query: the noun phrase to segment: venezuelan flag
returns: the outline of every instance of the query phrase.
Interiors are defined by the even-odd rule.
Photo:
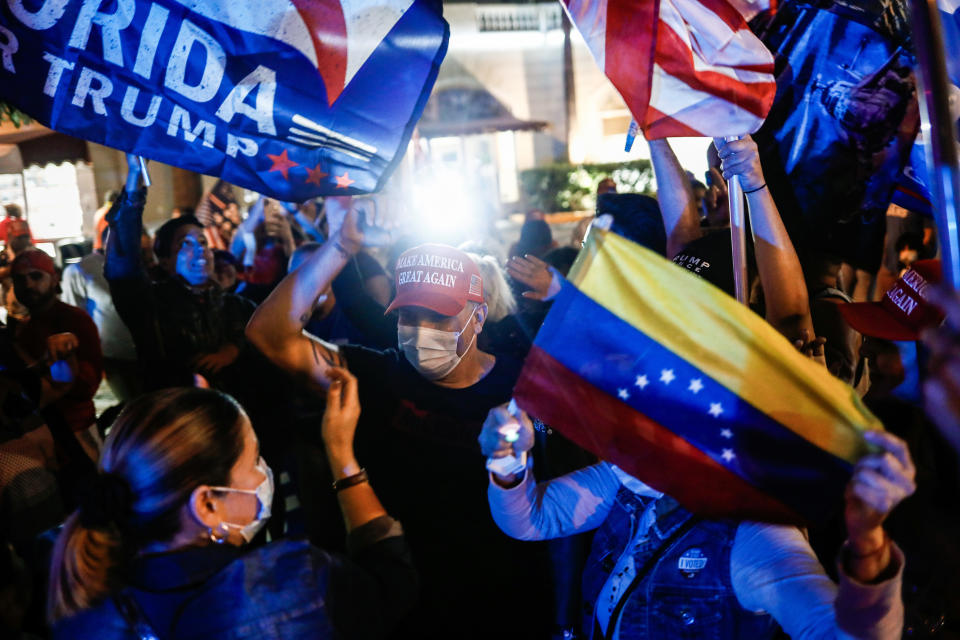
[[[861,430],[883,428],[852,390],[800,353],[764,320],[711,284],[643,247],[610,232],[594,229],[538,334],[514,393],[519,405],[588,450],[674,498],[691,511],[712,518],[727,517],[802,524],[821,522],[839,510],[855,462],[869,450]]]

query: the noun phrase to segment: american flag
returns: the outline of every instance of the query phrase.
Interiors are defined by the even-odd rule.
[[[770,6],[767,0],[562,0],[571,19],[581,33],[598,64],[618,90],[648,139],[678,136],[736,136],[754,132],[760,127],[772,104],[776,91],[772,55],[748,27],[747,20]]]

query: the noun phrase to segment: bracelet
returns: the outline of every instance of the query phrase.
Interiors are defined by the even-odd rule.
[[[337,239],[333,241],[334,246],[340,253],[344,258],[349,259],[351,255],[343,246]]]
[[[368,481],[368,476],[364,468],[357,473],[333,482],[332,487],[334,492],[338,492],[351,487]]]
[[[757,192],[767,187],[766,183],[763,184],[763,185],[757,188],[751,190],[745,191],[744,192],[745,194],[749,194]]]

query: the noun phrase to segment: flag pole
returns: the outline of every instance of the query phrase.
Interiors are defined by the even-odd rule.
[[[138,159],[141,170],[142,178],[145,187],[150,187],[152,183],[147,169],[146,160],[143,156],[138,156]]]
[[[941,251],[944,282],[956,289],[960,289],[960,228],[957,223],[960,212],[960,169],[956,144],[957,136],[950,113],[948,98],[949,94],[944,42],[937,0],[909,0],[914,45],[918,61],[917,74],[922,133],[926,149],[928,172]]]
[[[727,183],[731,241],[735,295],[738,302],[747,306],[748,300],[748,291],[746,255],[745,224],[745,204],[743,191],[739,176],[733,175]],[[725,138],[726,141],[738,140],[742,136],[730,136]]]

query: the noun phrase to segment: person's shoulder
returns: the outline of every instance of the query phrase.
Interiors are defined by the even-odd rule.
[[[74,324],[92,327],[96,332],[96,326],[89,314],[85,310],[67,303],[61,300],[57,300],[55,310],[58,316],[67,320],[69,324]]]
[[[70,617],[61,619],[53,625],[53,640],[126,640],[132,637],[128,632],[127,623],[111,601],[107,600],[92,608],[86,609]]]
[[[360,379],[371,377],[386,379],[396,374],[405,362],[396,349],[379,350],[356,344],[348,344],[346,345],[338,345],[338,349],[345,359],[347,368]]]
[[[256,310],[256,304],[248,298],[233,292],[223,292],[222,294],[225,304],[229,304],[241,309],[249,311],[251,313]]]
[[[285,538],[259,547],[243,554],[239,560],[248,561],[263,562],[265,567],[268,567],[300,558],[307,558],[315,556],[319,549],[313,545],[308,540],[293,538]]]
[[[366,361],[376,361],[385,365],[398,364],[401,360],[400,354],[397,350],[392,348],[383,350],[373,348],[357,344],[338,345],[338,348],[345,357],[348,358],[348,366],[350,357],[357,359],[362,359]]]
[[[96,268],[102,269],[107,259],[103,253],[93,252],[82,257],[79,262],[67,266],[65,271],[76,266],[83,271],[90,271]]]
[[[262,546],[245,553],[229,565],[221,577],[228,582],[232,582],[242,573],[244,583],[265,586],[274,585],[278,588],[301,590],[321,587],[324,581],[324,575],[335,562],[334,557],[304,539],[283,539]]]
[[[512,388],[519,376],[523,366],[523,360],[508,352],[498,352],[495,355],[496,360],[493,367],[484,379],[492,383],[502,383],[507,384]]]

